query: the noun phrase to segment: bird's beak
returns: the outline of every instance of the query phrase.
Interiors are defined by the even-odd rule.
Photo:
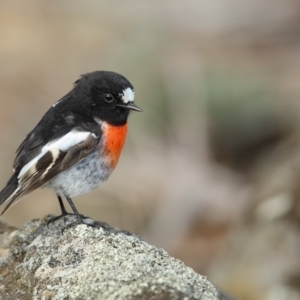
[[[125,103],[123,104],[117,104],[117,106],[132,110],[139,112],[142,112],[142,109],[137,106],[133,103],[130,103],[130,102],[126,104]]]

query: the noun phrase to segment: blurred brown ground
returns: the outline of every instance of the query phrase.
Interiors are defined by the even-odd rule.
[[[212,282],[241,299],[291,300],[300,298],[300,240],[299,236],[300,202],[299,176],[300,172],[299,148],[300,84],[300,2],[292,0],[240,1],[236,0],[186,1],[73,1],[7,1],[0,1],[0,144],[0,182],[3,187],[11,174],[11,166],[16,148],[49,107],[71,89],[72,84],[81,74],[95,70],[113,70],[125,75],[135,86],[137,102],[145,111],[141,114],[133,114],[130,118],[130,130],[125,150],[118,166],[109,180],[93,193],[76,198],[75,202],[80,212],[118,227],[140,234],[145,240],[165,249],[202,274],[207,274]],[[10,224],[19,226],[28,220],[50,213],[59,214],[59,208],[54,194],[47,190],[39,190],[24,199],[2,217]]]

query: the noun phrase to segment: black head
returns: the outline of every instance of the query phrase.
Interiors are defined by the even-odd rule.
[[[122,125],[126,123],[130,110],[139,111],[143,111],[134,104],[134,89],[130,82],[124,77],[118,73],[105,71],[95,71],[81,76],[81,78],[75,82],[75,85],[73,91],[83,100],[84,110],[90,110],[90,114],[91,114],[100,119],[108,122],[113,125]]]

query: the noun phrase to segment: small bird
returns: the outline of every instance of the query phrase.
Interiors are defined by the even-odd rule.
[[[16,157],[13,164],[14,173],[5,187],[0,193],[0,205],[7,203],[1,215],[23,197],[40,187],[47,187],[55,190],[60,206],[62,215],[68,214],[61,197],[66,198],[76,216],[79,223],[84,223],[73,202],[71,197],[87,193],[99,186],[101,182],[106,181],[117,164],[127,135],[127,121],[130,110],[137,111],[142,111],[134,102],[135,93],[132,85],[125,77],[114,72],[104,71],[95,71],[81,76],[75,83],[73,89],[58,101],[49,109],[36,126],[26,137],[16,151]]]

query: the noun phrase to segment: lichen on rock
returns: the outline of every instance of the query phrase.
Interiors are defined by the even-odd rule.
[[[58,300],[63,299],[190,299],[213,300],[222,299],[216,289],[205,277],[198,274],[178,260],[170,256],[164,251],[148,244],[139,237],[124,231],[119,231],[103,223],[95,222],[96,228],[82,225],[66,228],[73,221],[75,216],[69,215],[49,224],[52,217],[48,216],[42,219],[28,222],[19,230],[1,224],[0,231],[0,299],[54,299]]]

